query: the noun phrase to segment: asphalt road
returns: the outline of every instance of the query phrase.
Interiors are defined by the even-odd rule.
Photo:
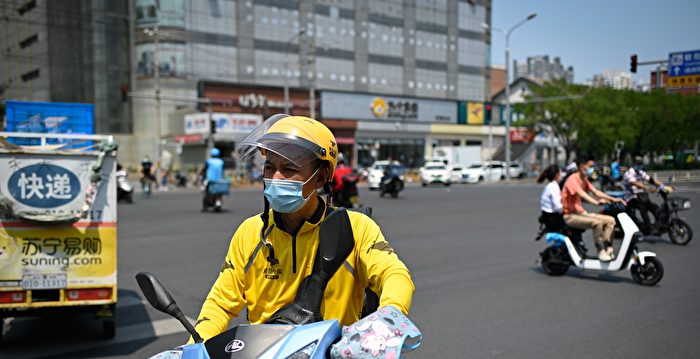
[[[464,185],[429,187],[409,186],[398,199],[380,198],[377,193],[361,188],[361,198],[365,204],[374,208],[373,216],[394,248],[411,270],[416,287],[411,317],[424,333],[423,345],[409,357],[419,358],[524,358],[555,357],[597,358],[687,358],[700,356],[700,275],[700,238],[685,246],[672,245],[668,240],[641,243],[639,248],[656,252],[666,268],[664,279],[655,287],[643,287],[634,283],[628,272],[606,274],[590,271],[571,270],[564,277],[550,277],[542,272],[536,261],[545,244],[533,240],[536,233],[540,187],[532,183]],[[89,316],[69,315],[54,317],[5,319],[5,336],[0,351],[1,358],[143,358],[185,342],[188,337],[178,323],[148,306],[140,295],[133,275],[140,271],[151,271],[169,288],[185,314],[194,319],[206,294],[217,275],[230,238],[243,219],[260,211],[263,202],[260,188],[236,189],[226,200],[224,213],[203,213],[199,212],[200,194],[193,191],[157,193],[149,200],[136,199],[135,205],[119,205],[119,298],[117,312],[117,336],[112,340],[100,340],[101,323]],[[682,213],[696,231],[700,231],[700,187],[687,186],[676,195],[692,198],[695,208]],[[589,248],[594,248],[588,232],[586,238]]]

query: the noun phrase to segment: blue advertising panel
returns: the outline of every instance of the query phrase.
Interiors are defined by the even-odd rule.
[[[14,101],[6,101],[6,132],[21,132],[63,134],[94,134],[94,105],[90,104],[66,103],[36,102]],[[38,145],[38,139],[18,139],[11,139],[14,143],[22,145]],[[63,143],[60,139],[49,140],[50,144]]]

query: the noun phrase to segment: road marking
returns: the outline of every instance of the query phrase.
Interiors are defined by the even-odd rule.
[[[151,322],[147,322],[124,326],[118,326],[116,329],[116,335],[114,339],[110,340],[103,340],[99,339],[62,345],[47,347],[24,348],[20,351],[13,353],[13,356],[24,357],[51,356],[62,355],[78,351],[82,351],[126,343],[134,341],[158,337],[187,332],[179,321],[173,318],[166,318]],[[5,327],[9,329],[10,318],[7,318]],[[185,317],[190,323],[194,323],[193,318]],[[183,335],[183,345],[187,341],[187,337]],[[171,348],[162,348],[163,351]]]

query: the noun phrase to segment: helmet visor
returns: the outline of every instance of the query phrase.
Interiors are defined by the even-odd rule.
[[[237,150],[241,157],[241,159],[245,161],[253,157],[259,150],[261,155],[265,156],[267,151],[271,151],[300,167],[301,167],[320,157],[322,148],[315,143],[291,133],[277,132],[270,132],[270,128],[279,121],[290,116],[285,114],[278,114],[269,118],[255,129],[238,145]]]

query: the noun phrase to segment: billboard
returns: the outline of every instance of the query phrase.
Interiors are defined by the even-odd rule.
[[[94,134],[94,104],[38,102],[18,101],[8,100],[6,104],[6,131],[11,132],[36,133],[63,134]],[[39,145],[39,139],[26,139],[12,138],[11,142],[22,145]],[[61,139],[49,139],[48,144],[54,144],[63,143]]]
[[[170,27],[184,27],[185,19],[185,7],[184,0],[170,0],[166,1],[158,0],[135,0],[135,26],[138,28],[151,27],[156,25]]]
[[[440,100],[411,98],[379,95],[358,94],[324,91],[321,95],[321,111],[324,119],[340,119],[386,121],[442,123],[457,123],[457,102]]]
[[[227,134],[244,134],[246,135],[262,123],[262,115],[254,114],[226,113],[213,113],[212,118],[216,125],[216,133]],[[185,134],[207,134],[209,130],[208,121],[209,117],[208,113],[197,113],[185,115]]]
[[[186,49],[184,44],[166,43],[160,43],[159,50],[160,76],[184,76],[185,68],[185,53]],[[137,58],[137,76],[155,76],[155,45],[151,43],[137,45],[135,51]]]

